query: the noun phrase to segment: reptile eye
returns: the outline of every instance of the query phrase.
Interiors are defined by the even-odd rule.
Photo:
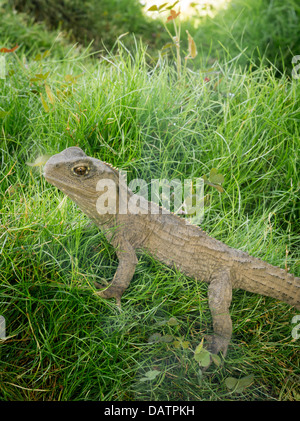
[[[79,167],[74,167],[73,170],[74,173],[79,176],[86,175],[88,172],[89,168],[86,166],[77,166]]]

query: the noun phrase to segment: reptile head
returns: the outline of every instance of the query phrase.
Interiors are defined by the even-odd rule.
[[[71,198],[75,202],[88,214],[96,212],[96,201],[101,191],[97,187],[98,180],[114,180],[117,184],[117,171],[113,169],[108,165],[97,159],[89,157],[78,147],[69,147],[60,153],[53,155],[47,162],[44,168],[44,175],[47,181],[58,188]]]

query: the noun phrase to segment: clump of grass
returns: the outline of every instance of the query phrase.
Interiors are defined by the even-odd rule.
[[[242,291],[235,292],[231,309],[235,333],[224,366],[213,365],[205,376],[193,354],[205,334],[212,330],[206,295],[207,285],[196,282],[146,256],[141,256],[135,276],[123,299],[123,311],[119,313],[113,302],[101,299],[93,294],[93,281],[111,280],[117,265],[114,251],[95,227],[86,226],[87,218],[60,192],[45,182],[38,167],[29,167],[25,163],[34,161],[39,155],[56,153],[69,146],[78,145],[91,155],[128,171],[128,179],[138,176],[148,182],[153,178],[183,178],[199,177],[216,167],[224,176],[223,193],[206,186],[210,199],[202,225],[210,234],[226,243],[298,274],[299,190],[299,175],[296,169],[299,146],[298,116],[300,108],[299,83],[284,76],[277,78],[273,70],[260,66],[253,71],[244,71],[233,61],[195,72],[187,69],[179,82],[176,69],[161,59],[155,68],[148,66],[145,48],[138,44],[134,55],[119,44],[118,54],[95,60],[84,53],[57,59],[54,51],[39,60],[31,59],[22,67],[16,56],[18,51],[7,55],[7,67],[17,69],[0,82],[1,213],[0,314],[5,317],[7,338],[1,342],[1,400],[183,400],[298,399],[297,372],[299,365],[298,345],[291,335],[291,320],[295,312],[286,304]],[[226,387],[226,377],[243,378],[254,374],[254,382],[238,393]],[[172,336],[172,341],[148,341],[155,334]],[[176,326],[165,322],[172,318],[177,320]]]
[[[240,55],[239,59],[240,65],[259,65],[263,61],[266,66],[274,66],[277,72],[292,72],[292,57],[298,54],[298,47],[300,40],[299,30],[300,12],[299,4],[292,0],[288,0],[283,3],[279,0],[272,0],[268,2],[261,0],[236,0],[228,3],[227,7],[218,11],[212,19],[209,15],[197,17],[197,29],[192,32],[201,53],[199,57],[203,59],[202,54],[209,62],[229,56],[234,57]],[[187,24],[191,31],[189,23]]]

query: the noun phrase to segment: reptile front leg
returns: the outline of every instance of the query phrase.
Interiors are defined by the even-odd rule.
[[[116,253],[119,260],[119,264],[112,281],[110,285],[107,289],[95,293],[104,298],[115,298],[118,306],[121,307],[121,298],[124,292],[129,285],[135,271],[136,265],[138,262],[135,251],[129,242],[124,239],[122,239],[119,243]],[[101,287],[100,284],[94,283],[97,288]]]
[[[228,269],[222,268],[217,271],[212,277],[211,281],[208,288],[208,293],[209,305],[212,316],[213,322],[214,335],[210,339],[209,351],[215,354],[221,352],[225,358],[227,352],[227,348],[231,338],[232,332],[232,321],[229,312],[232,296],[232,286],[230,280],[230,273]]]

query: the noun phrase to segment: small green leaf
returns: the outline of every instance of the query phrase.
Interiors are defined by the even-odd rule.
[[[35,77],[42,80],[46,80],[50,73],[49,71],[43,74],[35,74]]]
[[[215,174],[211,180],[214,183],[220,184],[224,183],[224,177],[223,175],[219,173],[220,174]]]
[[[183,341],[180,339],[173,341],[173,344],[175,348],[179,348],[188,349],[190,345],[190,342],[188,341]]]
[[[220,366],[221,364],[221,358],[216,354],[210,354],[211,358],[215,365]]]
[[[161,336],[163,336],[159,333],[155,333],[151,335],[148,339],[148,343],[157,343],[161,340]]]
[[[71,74],[67,74],[64,78],[64,79],[67,83],[69,85],[75,84],[77,83],[77,79],[81,77],[84,73],[80,73],[82,74],[79,74],[75,76],[74,76]]]
[[[179,2],[179,0],[175,1],[171,6],[166,7],[167,10],[170,10],[174,8]]]
[[[202,349],[200,352],[196,353],[195,353],[194,357],[197,362],[203,367],[208,367],[210,363],[210,354],[208,350]]]
[[[174,43],[168,42],[170,43],[166,43],[162,48],[162,51],[167,49],[172,48],[174,47]]]
[[[209,177],[211,178],[212,177],[218,173],[218,170],[216,168],[212,168],[210,171]]]
[[[225,379],[225,384],[228,389],[233,390],[237,385],[238,381],[239,380],[233,377],[229,377]]]
[[[237,393],[241,393],[253,382],[254,378],[254,374],[253,373],[249,375],[239,379],[232,377],[230,377],[226,378],[225,383],[228,389],[232,390],[232,391]]]
[[[30,78],[30,81],[33,82],[40,82],[46,80],[50,73],[51,72],[47,72],[45,73],[35,74],[34,77]]]
[[[49,56],[50,55],[50,51],[48,50],[46,50],[43,54],[39,53],[34,57],[34,61],[40,61],[45,58]]]
[[[196,348],[194,352],[196,353],[194,354],[197,354],[201,352],[203,348],[203,345],[204,339],[203,337],[200,343]]]
[[[202,178],[204,181],[204,183],[216,189],[221,193],[225,191],[224,190],[222,186],[220,184],[224,182],[224,178],[222,174],[216,172],[218,171],[214,168],[210,170],[209,179],[208,178],[206,175],[203,175]]]
[[[158,326],[163,326],[167,324],[168,322],[169,321],[165,319],[160,321],[159,321],[155,324]]]
[[[163,335],[160,339],[160,342],[164,342],[167,343],[172,342],[174,338],[173,337],[173,336],[169,334],[165,334],[167,335]]]
[[[44,50],[46,51],[42,54],[42,58],[45,58],[49,56],[50,55],[50,51],[48,50]]]
[[[168,325],[171,326],[177,326],[179,324],[176,318],[175,317],[171,317],[168,321]]]
[[[155,5],[151,6],[148,10],[147,8],[147,11],[158,11],[159,9],[157,5]]]
[[[239,380],[239,386],[243,387],[244,388],[248,387],[253,382],[254,378],[254,374],[252,372],[251,374],[240,379]]]
[[[162,4],[158,7],[159,12],[160,11],[162,11],[162,10],[168,3],[167,2]]]
[[[160,371],[156,370],[151,370],[145,373],[145,377],[144,377],[139,380],[143,382],[145,381],[154,380],[160,373]]]
[[[214,168],[212,168],[209,175],[209,178],[212,183],[221,184],[224,182],[224,178],[222,174],[217,172],[219,171],[218,170]]]
[[[207,367],[209,366],[211,361],[210,356],[210,354],[207,350],[206,352],[203,356],[202,361],[201,359],[200,365],[203,367]]]
[[[195,354],[194,355],[194,359],[198,362],[200,362],[202,358],[202,355],[200,351],[199,353]]]
[[[208,367],[210,363],[210,355],[211,355],[209,351],[203,348],[203,346],[204,338],[202,338],[200,343],[196,348],[194,352],[194,359],[203,367]]]
[[[160,371],[158,370],[153,370],[149,371],[145,374],[148,379],[152,380],[160,374]]]
[[[34,58],[33,60],[36,61],[41,61],[42,57],[42,56],[39,52]]]

